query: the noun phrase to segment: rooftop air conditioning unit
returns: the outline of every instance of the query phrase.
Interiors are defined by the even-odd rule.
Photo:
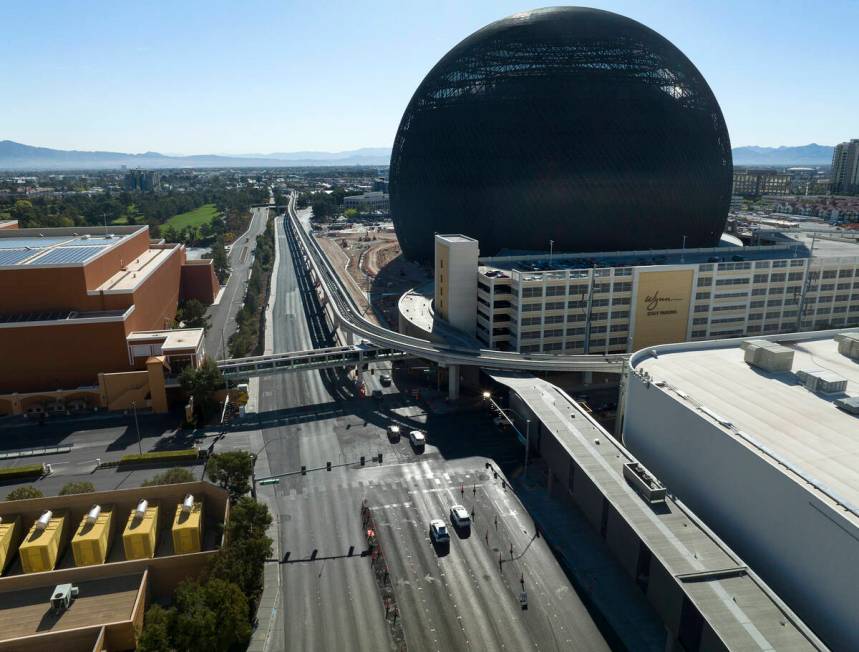
[[[843,333],[836,335],[834,339],[838,344],[838,352],[843,355],[853,360],[859,360],[859,333]]]
[[[859,416],[859,397],[848,397],[835,400],[834,403],[837,407],[850,414]]]
[[[772,372],[780,372],[791,371],[794,357],[794,350],[768,340],[746,340],[740,345],[744,352],[744,360],[747,364]]]
[[[61,613],[70,607],[72,600],[78,597],[79,592],[79,588],[69,583],[57,585],[53,591],[52,596],[50,601],[52,610],[56,614]]]
[[[828,394],[842,393],[846,391],[847,385],[847,380],[839,375],[827,370],[819,369],[813,369],[809,370],[798,370],[795,375],[801,383],[809,390],[817,393]]]
[[[667,494],[667,489],[643,467],[639,463],[631,462],[623,465],[623,477],[642,498],[648,503],[660,503],[665,501]]]

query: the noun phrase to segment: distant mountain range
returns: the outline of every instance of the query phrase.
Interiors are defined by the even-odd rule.
[[[813,143],[808,145],[800,146],[762,147],[751,146],[732,148],[734,166],[772,166],[807,165],[811,166],[822,165],[830,165],[832,161],[833,147]]]
[[[254,154],[229,156],[216,155],[169,156],[154,152],[137,154],[103,151],[60,150],[26,145],[3,139],[0,143],[0,170],[52,170],[115,169],[120,167],[157,169],[174,168],[255,167],[356,166],[388,166],[390,159],[390,148],[367,148],[333,153],[308,151],[291,153]]]
[[[231,155],[166,155],[156,152],[148,152],[137,154],[103,151],[60,150],[26,145],[3,139],[0,143],[0,170],[30,170],[115,169],[123,166],[155,169],[176,168],[355,166],[388,166],[390,159],[391,148],[367,148],[333,153],[329,152],[303,151],[286,153]],[[810,144],[805,146],[785,147],[760,147],[752,146],[733,148],[734,165],[741,166],[827,165],[831,163],[833,147],[824,145]]]

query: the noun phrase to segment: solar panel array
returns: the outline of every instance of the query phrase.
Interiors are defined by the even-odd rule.
[[[74,247],[61,247],[52,250],[31,263],[37,265],[50,264],[64,264],[81,263],[95,256],[105,249],[105,245],[100,246]]]
[[[64,237],[12,237],[0,238],[0,250],[7,249],[42,248],[52,246],[63,243],[71,239],[68,235]]]
[[[0,249],[0,266],[7,265],[14,265],[27,258],[28,257],[36,255],[37,250],[15,249]]]

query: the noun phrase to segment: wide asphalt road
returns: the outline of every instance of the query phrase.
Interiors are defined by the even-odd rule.
[[[521,448],[494,429],[486,414],[429,414],[410,398],[389,387],[382,402],[357,397],[354,384],[344,372],[328,370],[262,377],[259,386],[259,423],[271,474],[308,469],[308,474],[284,477],[274,490],[280,525],[281,587],[280,624],[272,634],[269,650],[396,650],[368,558],[361,555],[367,546],[359,513],[365,499],[376,519],[379,541],[387,559],[408,649],[422,650],[608,649],[602,636],[544,542],[534,536],[533,522],[515,497],[485,463],[504,464],[520,457]],[[273,308],[273,346],[275,353],[335,344],[305,270],[278,218],[279,261]],[[434,549],[428,534],[429,518],[447,518],[449,505],[459,501],[476,512],[474,529],[468,536],[454,532],[449,551]],[[404,436],[398,443],[387,440],[385,427],[397,422],[405,432],[413,428],[426,429],[430,441],[423,453],[413,450]],[[518,600],[524,582],[530,608],[521,610]],[[377,376],[364,375],[371,389],[378,387]],[[333,471],[312,470],[332,461]],[[370,460],[381,451],[384,464]],[[365,467],[358,463],[361,454],[367,458]]]
[[[211,306],[207,312],[211,319],[211,326],[205,336],[205,350],[211,356],[217,359],[229,357],[225,352],[230,336],[235,331],[235,318],[244,301],[246,283],[249,278],[250,270],[253,262],[257,236],[263,232],[272,209],[263,207],[251,208],[252,215],[248,230],[234,242],[228,255],[231,273],[219,303]]]
[[[270,650],[385,650],[391,648],[391,641],[383,616],[381,603],[369,563],[358,555],[351,558],[344,557],[350,545],[361,551],[360,502],[356,503],[350,488],[333,482],[333,476],[346,477],[346,472],[341,469],[333,473],[317,472],[282,480],[276,488],[276,498],[281,522],[280,547],[286,561],[281,564],[282,584],[281,608],[282,626],[273,633]],[[329,460],[338,463],[339,447],[330,420],[309,415],[317,405],[331,410],[339,373],[326,372],[325,381],[319,372],[263,377],[260,381],[259,413],[264,424],[263,439],[270,469],[274,473],[296,470],[302,463],[309,467],[322,465]],[[281,219],[277,220],[279,259],[273,309],[273,347],[275,352],[306,349],[332,341],[323,320],[311,311],[306,315],[303,295],[311,292],[305,275],[297,276]]]

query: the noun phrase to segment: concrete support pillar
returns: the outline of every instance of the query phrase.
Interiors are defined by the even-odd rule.
[[[591,371],[587,371],[583,372],[583,381],[585,385],[591,385],[593,382],[593,372]]]
[[[448,368],[448,398],[451,400],[456,400],[459,398],[460,388],[460,376],[459,374],[460,370],[459,365],[450,365]]]
[[[345,335],[345,340],[347,345],[350,346],[354,345],[354,337],[352,332],[346,329],[344,329]]]

